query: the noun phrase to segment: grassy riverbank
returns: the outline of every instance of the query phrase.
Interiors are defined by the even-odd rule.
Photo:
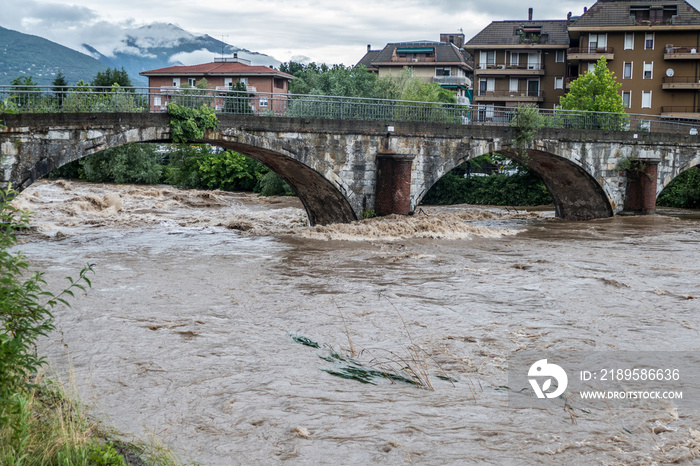
[[[15,465],[92,465],[114,466],[135,465],[177,465],[181,463],[171,451],[156,441],[140,442],[126,442],[120,439],[118,433],[108,430],[88,414],[89,409],[67,394],[65,388],[51,379],[40,378],[35,381],[35,388],[30,392],[16,395],[3,414],[4,421],[0,427],[0,464]]]

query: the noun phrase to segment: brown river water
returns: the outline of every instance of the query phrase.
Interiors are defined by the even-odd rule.
[[[295,198],[260,198],[250,194],[177,190],[169,187],[94,185],[77,182],[39,181],[21,194],[14,203],[33,212],[33,231],[22,236],[20,248],[56,291],[86,263],[94,264],[93,288],[72,300],[72,308],[55,310],[57,330],[40,345],[53,370],[67,381],[71,376],[83,401],[93,405],[92,414],[127,435],[143,438],[154,433],[186,460],[203,464],[591,464],[700,463],[700,414],[668,400],[633,410],[514,409],[508,406],[507,371],[509,354],[522,350],[577,351],[700,351],[700,214],[687,211],[665,211],[662,215],[570,222],[554,219],[551,211],[522,212],[464,206],[424,207],[414,217],[375,219],[357,224],[309,228],[301,205]],[[330,348],[370,368],[413,367],[433,389],[378,378],[373,385],[335,376],[321,369],[334,369]],[[296,343],[291,336],[303,336],[321,344],[318,349]]]

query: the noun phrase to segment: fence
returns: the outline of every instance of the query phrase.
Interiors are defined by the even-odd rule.
[[[168,87],[161,88],[117,87],[50,87],[0,86],[0,113],[61,113],[165,112],[171,103],[189,107],[210,106],[220,113],[246,115],[395,122],[440,123],[467,125],[511,125],[515,117],[523,116],[519,107],[497,107],[489,105],[467,105],[314,95],[277,94],[213,89],[206,90]],[[593,130],[677,133],[696,134],[700,125],[700,120],[647,115],[589,112],[555,109],[537,109],[535,127]]]

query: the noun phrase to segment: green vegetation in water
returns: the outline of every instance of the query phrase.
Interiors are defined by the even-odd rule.
[[[472,171],[486,165],[492,165],[497,168],[504,166],[505,159],[496,154],[492,156],[483,156],[464,163],[444,176],[431,188],[423,199],[422,204],[435,205],[471,204],[476,205],[523,206],[547,205],[552,203],[552,199],[540,178],[533,172],[526,167],[515,162],[510,161],[509,170],[516,172],[512,174],[494,172],[486,176],[476,176]]]
[[[362,218],[365,219],[375,218],[377,215],[375,210],[373,209],[364,209],[362,213]]]
[[[42,272],[30,273],[28,260],[20,253],[10,253],[9,249],[17,244],[16,233],[29,225],[28,213],[15,208],[9,203],[16,193],[2,190],[0,194],[0,306],[0,464],[15,465],[125,465],[124,454],[117,451],[127,452],[128,456],[141,458],[139,451],[147,451],[136,446],[130,447],[120,441],[112,439],[90,420],[82,406],[67,397],[63,389],[51,381],[42,379],[38,372],[46,364],[45,357],[37,355],[36,346],[38,338],[48,336],[54,329],[53,309],[60,305],[70,306],[67,300],[74,297],[78,291],[84,292],[92,285],[87,275],[94,272],[90,264],[80,271],[78,279],[67,278],[69,286],[57,295],[44,290],[45,283]],[[159,454],[136,464],[178,464],[167,460],[168,456]]]
[[[377,380],[385,379],[391,382],[401,382],[421,388],[433,390],[433,386],[429,379],[427,364],[424,358],[419,357],[420,350],[413,347],[408,349],[404,356],[388,351],[380,351],[387,355],[383,357],[372,356],[372,351],[364,349],[359,352],[359,356],[370,355],[371,359],[365,363],[355,357],[352,342],[350,341],[351,350],[347,353],[337,350],[330,345],[326,344],[321,345],[308,337],[289,334],[293,341],[300,344],[314,348],[321,348],[325,350],[324,354],[318,354],[319,358],[331,364],[333,368],[321,368],[321,370],[337,377],[356,381],[366,384],[376,384]],[[454,378],[444,375],[439,379],[454,382]]]

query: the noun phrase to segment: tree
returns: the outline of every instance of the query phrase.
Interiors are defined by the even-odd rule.
[[[608,69],[606,59],[601,56],[593,70],[586,73],[572,82],[569,92],[560,99],[561,108],[565,110],[574,110],[612,113],[624,115],[624,106],[619,90],[622,84],[618,82],[614,73]],[[609,117],[604,115],[599,115],[583,120],[585,129],[620,129],[626,118],[618,116]]]
[[[244,83],[239,81],[234,84],[230,92],[226,93],[223,113],[244,114],[252,114],[253,111],[250,105],[250,98],[254,95],[247,93],[247,87]]]
[[[59,71],[56,77],[51,84],[54,86],[52,90],[54,91],[57,99],[58,106],[62,108],[64,98],[66,93],[66,89],[67,83],[66,79],[62,71]]]
[[[15,86],[15,90],[21,92],[21,95],[13,96],[12,99],[13,103],[20,107],[26,106],[36,102],[40,97],[40,92],[36,84],[31,76],[21,76],[11,80],[11,85]]]
[[[103,72],[98,72],[92,81],[92,86],[103,87],[110,87],[117,85],[121,87],[131,87],[132,84],[126,71],[122,66],[121,70],[109,68]]]

